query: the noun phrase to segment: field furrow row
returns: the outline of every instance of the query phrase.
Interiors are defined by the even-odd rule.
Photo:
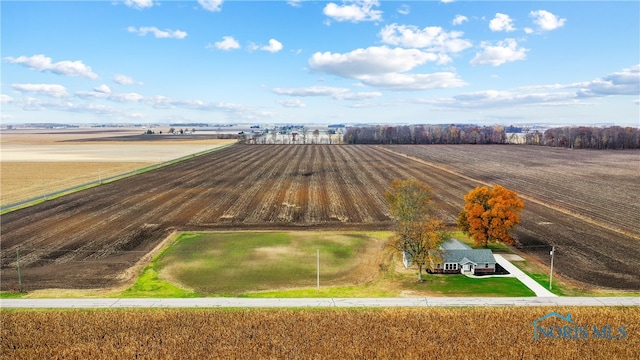
[[[548,246],[555,245],[558,251],[557,270],[565,276],[592,284],[623,289],[640,289],[640,269],[635,265],[640,255],[636,239],[586,220],[592,218],[638,234],[638,172],[632,168],[639,163],[636,152],[559,151],[542,147],[510,146],[453,146],[285,145],[237,145],[158,169],[2,215],[2,245],[0,252],[3,290],[16,286],[16,250],[21,250],[22,276],[32,289],[105,287],[120,284],[119,276],[174,230],[277,229],[390,229],[392,224],[384,193],[394,179],[417,179],[432,187],[436,205],[447,222],[453,225],[466,193],[482,182],[498,182],[536,201],[525,204],[521,225],[513,232],[520,246],[544,262],[548,261]],[[579,215],[544,206],[545,202],[554,203]],[[584,165],[567,172],[575,161]],[[627,201],[620,205],[621,194],[627,194]]]

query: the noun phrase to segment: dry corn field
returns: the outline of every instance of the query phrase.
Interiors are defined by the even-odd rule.
[[[5,359],[154,359],[178,358],[189,359],[212,358],[237,359],[274,358],[283,359],[340,359],[344,358],[377,359],[477,358],[486,359],[637,359],[640,342],[640,308],[597,308],[573,307],[561,308],[512,308],[363,309],[271,310],[158,310],[5,311],[2,315],[0,358]],[[570,333],[564,337],[540,337],[534,342],[534,321],[552,312],[565,316],[570,313],[573,325],[553,317],[537,324],[546,328],[581,327],[587,335],[573,338]],[[601,332],[604,327],[612,327],[609,335],[599,338],[592,332],[595,325]]]

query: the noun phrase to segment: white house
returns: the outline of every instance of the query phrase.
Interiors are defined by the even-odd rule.
[[[489,274],[495,272],[496,261],[490,249],[474,249],[454,238],[451,238],[440,245],[439,250],[430,252],[429,261],[427,265],[427,271],[433,273],[463,273],[468,272],[474,274]],[[410,254],[403,252],[403,263],[406,268],[410,268],[412,259]]]
[[[491,250],[487,249],[474,249],[454,238],[451,238],[440,245],[439,256],[432,256],[427,270],[434,273],[460,273],[469,272],[473,274],[486,274],[495,272],[496,261]]]

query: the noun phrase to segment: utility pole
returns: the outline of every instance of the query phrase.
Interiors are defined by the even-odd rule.
[[[22,281],[21,273],[20,262],[19,249],[16,249],[17,263],[18,280],[19,284],[19,292],[21,293],[23,292]]]
[[[321,291],[320,290],[320,264],[319,249],[317,249],[317,292]]]
[[[553,269],[554,256],[555,252],[555,246],[552,246],[552,249],[550,253],[551,257],[550,276],[549,286],[549,290],[553,289],[552,288]]]

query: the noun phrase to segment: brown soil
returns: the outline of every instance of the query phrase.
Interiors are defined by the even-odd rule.
[[[360,230],[390,229],[392,224],[383,194],[393,179],[416,178],[430,185],[437,197],[436,201],[449,222],[453,222],[462,204],[463,195],[479,184],[473,172],[461,174],[442,168],[449,161],[439,161],[435,167],[374,146],[286,145],[237,145],[170,166],[3,215],[1,232],[2,290],[17,289],[16,251],[19,251],[24,290],[48,288],[94,288],[114,286],[124,282],[119,275],[136,263],[174,230],[223,230],[250,229],[299,230],[303,229]],[[523,221],[516,234],[524,251],[544,259],[548,256],[548,243],[558,246],[555,269],[564,276],[596,286],[640,290],[640,268],[636,265],[640,255],[637,238],[640,234],[633,226],[624,228],[611,222],[608,227],[587,219],[590,215],[574,216],[580,209],[564,212],[545,204],[546,198],[540,196],[540,202],[528,202],[522,216]],[[544,166],[557,166],[560,173],[571,162],[547,148],[520,147],[531,152],[529,158],[543,162],[552,154],[555,161]],[[561,182],[551,187],[538,178],[523,174],[517,180],[536,188],[561,189],[562,183],[569,189],[571,182]],[[611,175],[602,184],[626,191],[627,182]],[[445,149],[450,156],[458,156],[466,147],[452,146]],[[473,152],[490,153],[497,147],[478,147]],[[538,198],[537,192],[522,192],[532,198]],[[507,155],[496,151],[495,158]],[[620,216],[634,217],[622,212]]]

